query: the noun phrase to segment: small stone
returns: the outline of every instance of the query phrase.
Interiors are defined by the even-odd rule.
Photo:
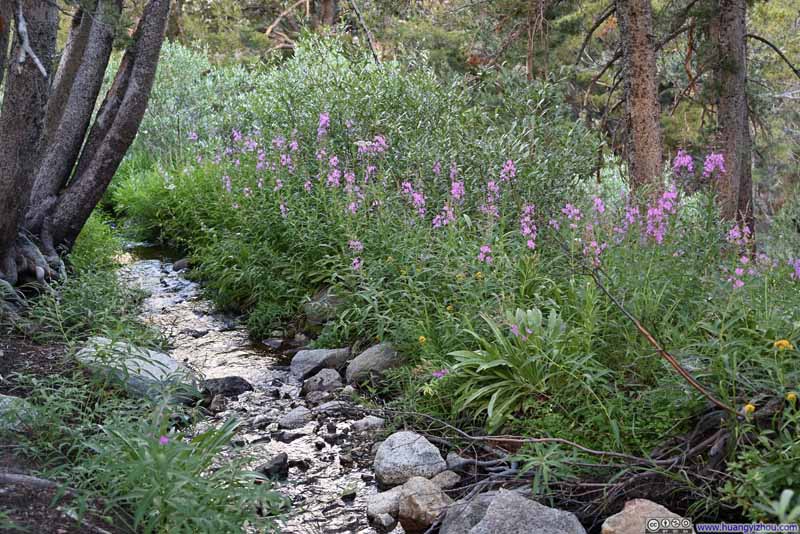
[[[273,350],[280,350],[284,344],[284,340],[280,338],[270,338],[262,340],[262,344],[268,347]]]
[[[398,486],[387,491],[371,495],[367,498],[366,505],[368,519],[374,520],[379,514],[388,514],[393,516],[397,515],[399,507],[399,501],[402,487]]]
[[[333,395],[331,392],[323,391],[312,391],[306,395],[306,402],[311,405],[314,406],[322,404],[333,399]]]
[[[295,440],[304,436],[306,434],[286,431],[282,431],[276,433],[272,435],[272,438],[280,442],[285,443],[289,443]]]
[[[220,395],[215,395],[211,401],[208,408],[210,412],[214,413],[218,413],[224,411],[226,406],[226,400],[224,396]]]
[[[346,402],[342,401],[333,401],[329,401],[325,403],[314,408],[314,413],[329,415],[340,415],[354,408],[352,405]]]
[[[336,423],[332,422],[328,422],[326,425],[326,431],[329,433],[336,433],[337,429]]]
[[[430,478],[445,470],[447,466],[438,449],[425,438],[419,434],[408,431],[402,431],[391,435],[378,448],[373,465],[377,480],[383,486],[393,486],[402,484],[414,477]]]
[[[374,480],[374,476],[372,474],[368,473],[362,473],[360,476],[363,482],[369,483],[373,481]]]
[[[326,445],[324,441],[320,440],[317,440],[314,444],[316,449],[318,450],[322,450],[324,449]]]
[[[318,391],[331,392],[341,388],[343,385],[339,373],[334,369],[323,369],[317,373],[304,381],[301,391],[301,395],[306,395],[309,393]]]
[[[298,406],[278,419],[279,428],[290,429],[295,429],[304,426],[312,420],[312,412],[303,406]]]
[[[266,477],[274,479],[284,479],[288,478],[289,468],[288,456],[287,453],[280,453],[269,460],[269,462],[258,468],[258,471]]]
[[[179,272],[188,269],[189,265],[189,258],[183,258],[174,262],[171,269],[175,272]]]
[[[300,380],[304,380],[312,376],[321,370],[326,368],[335,369],[344,366],[351,356],[349,347],[339,349],[320,349],[299,351],[293,358],[290,365],[290,370],[292,375]]]
[[[252,426],[256,428],[265,428],[271,424],[275,420],[276,414],[272,413],[267,413],[269,414],[264,414],[256,416],[252,421]]]
[[[397,524],[397,520],[392,516],[388,514],[378,514],[373,520],[372,524],[375,529],[382,533],[386,533],[391,531],[395,528]]]
[[[647,520],[653,518],[674,520],[678,522],[678,528],[691,528],[691,522],[676,514],[661,505],[645,499],[635,499],[626,502],[622,511],[607,518],[602,525],[601,534],[639,534],[647,531]]]
[[[343,501],[347,502],[351,502],[355,500],[357,493],[357,487],[354,485],[350,485],[343,490],[340,497]]]
[[[342,453],[344,454],[340,454],[339,461],[340,459],[340,465],[344,467],[349,467],[353,465],[354,461],[351,454],[347,453]]]
[[[352,398],[356,395],[356,391],[354,387],[350,385],[347,385],[341,390],[340,395],[344,397]]]
[[[373,375],[380,375],[387,370],[399,366],[403,363],[404,359],[389,343],[381,343],[366,350],[360,354],[349,363],[346,372],[346,378],[348,383],[352,384],[363,381]]]
[[[288,464],[290,468],[297,468],[303,471],[307,471],[312,465],[311,460],[304,458],[300,459],[290,460]]]
[[[443,491],[430,480],[420,477],[411,477],[401,488],[398,511],[398,520],[407,534],[424,533],[447,509],[454,502]]]
[[[208,392],[212,395],[221,395],[227,397],[237,397],[242,394],[249,391],[253,391],[253,386],[248,381],[241,377],[237,376],[229,376],[221,378],[213,378],[205,380],[203,384],[204,391]]]
[[[363,432],[382,429],[385,425],[385,419],[380,418],[375,416],[368,415],[363,418],[352,423],[353,430],[359,432]]]

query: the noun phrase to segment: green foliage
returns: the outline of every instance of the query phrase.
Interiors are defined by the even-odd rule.
[[[231,419],[220,427],[201,431],[191,425],[178,431],[174,422],[191,420],[191,414],[186,414],[158,399],[148,402],[123,398],[116,392],[76,374],[71,377],[57,377],[42,379],[15,377],[19,384],[32,390],[28,400],[36,410],[24,435],[14,443],[18,453],[28,456],[44,467],[46,476],[61,481],[79,492],[83,508],[90,500],[104,503],[106,513],[113,514],[134,531],[148,533],[240,533],[244,525],[265,528],[275,527],[271,516],[279,512],[284,503],[262,478],[243,469],[243,459],[215,464],[236,433],[237,423]]]
[[[279,67],[250,72],[242,95],[208,126],[197,120],[197,142],[176,141],[172,161],[148,165],[145,156],[132,156],[114,189],[114,204],[149,234],[191,251],[194,272],[220,307],[246,312],[252,336],[258,340],[286,319],[300,319],[300,306],[319,289],[330,286],[343,302],[335,318],[325,326],[316,342],[320,347],[391,340],[408,356],[409,366],[393,371],[384,392],[402,406],[490,429],[569,439],[589,447],[645,455],[669,436],[689,431],[705,400],[676,374],[588,275],[593,270],[612,295],[718,397],[737,408],[769,390],[783,395],[800,383],[795,351],[775,348],[775,340],[799,340],[798,288],[786,261],[752,253],[747,238],[730,238],[731,225],[718,219],[713,193],[706,190],[688,194],[666,181],[631,196],[612,159],[594,186],[598,141],[569,111],[560,84],[529,83],[509,70],[485,75],[473,86],[443,82],[424,66],[376,65],[341,42],[308,38],[299,43],[296,55]],[[546,464],[537,481],[540,491],[570,475],[563,451],[539,448],[520,453],[526,465]],[[761,495],[753,483],[741,484],[738,503],[750,511],[793,482],[777,477]],[[743,459],[740,480],[764,478],[755,459]],[[781,447],[772,439],[762,447],[775,455]],[[463,183],[464,195],[453,194],[453,182]]]
[[[486,315],[482,316],[492,334],[492,339],[485,339],[475,332],[468,331],[483,349],[475,351],[456,351],[449,354],[455,358],[453,379],[460,384],[456,392],[454,408],[459,411],[466,410],[486,417],[488,431],[495,431],[505,424],[512,414],[525,418],[551,395],[557,395],[560,400],[551,399],[565,407],[571,400],[585,396],[596,397],[594,390],[602,387],[603,369],[599,367],[590,354],[582,354],[582,348],[555,309],[551,309],[545,321],[542,311],[535,309],[524,311],[519,309],[513,314],[508,314],[507,324],[513,325],[511,333],[504,332],[498,324]]]
[[[788,401],[780,424],[776,430],[764,430],[760,431],[748,426],[741,428],[743,443],[737,450],[736,459],[728,464],[732,479],[723,487],[723,493],[728,501],[743,507],[754,521],[769,519],[777,519],[782,522],[797,523],[800,518],[800,506],[791,489],[800,488],[800,437],[797,432],[797,425],[799,421],[796,396],[793,401]],[[747,435],[748,431],[755,433],[755,439]],[[780,494],[780,498],[774,502],[771,501]]]

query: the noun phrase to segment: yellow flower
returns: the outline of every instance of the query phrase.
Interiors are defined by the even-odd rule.
[[[419,336],[418,340],[421,345],[423,345],[426,343],[427,339],[424,335],[420,335],[422,336]]]
[[[479,280],[483,279],[483,273],[480,271],[479,271],[474,274],[475,278]]]
[[[745,415],[749,415],[755,412],[756,408],[752,403],[749,403],[744,406],[743,410],[745,414]]]
[[[388,256],[386,259],[387,262],[390,263],[394,261],[394,258],[392,256]]]
[[[456,276],[456,280],[458,281],[462,281],[465,279],[465,275],[462,273],[458,273]]]
[[[402,275],[406,275],[407,273],[406,269],[400,269],[401,276]]]
[[[786,400],[791,403],[795,403],[796,402],[798,397],[796,392],[790,392],[786,394]]]
[[[778,350],[783,350],[792,349],[794,348],[792,344],[789,340],[785,339],[781,339],[779,340],[778,340],[773,343],[773,347]]]
[[[454,309],[453,305],[449,304],[451,305],[447,305],[446,310],[449,312],[453,312],[454,310]]]

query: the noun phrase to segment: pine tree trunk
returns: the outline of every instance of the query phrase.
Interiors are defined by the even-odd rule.
[[[624,73],[625,115],[627,128],[626,153],[633,188],[653,183],[661,173],[663,152],[660,122],[660,106],[658,98],[658,80],[656,64],[655,43],[652,22],[652,10],[649,0],[616,0],[616,10],[620,28]]]
[[[749,128],[749,116],[746,89],[746,11],[747,7],[746,0],[719,0],[716,19],[712,25],[712,33],[717,45],[717,61],[715,72],[718,91],[717,132],[717,143],[725,159],[725,172],[717,182],[721,214],[726,220],[735,220],[753,228],[752,178],[751,171],[751,140]]]
[[[30,197],[33,183],[33,174],[40,157],[40,139],[43,131],[45,110],[49,90],[48,80],[42,73],[29,52],[33,53],[49,73],[54,58],[58,13],[54,3],[37,0],[19,0],[18,8],[14,14],[15,26],[23,29],[24,34],[21,39],[20,30],[16,32],[10,58],[2,109],[0,113],[0,277],[16,284],[19,269],[25,269],[24,260],[18,256],[18,230]],[[17,63],[25,44],[30,48],[23,63]]]

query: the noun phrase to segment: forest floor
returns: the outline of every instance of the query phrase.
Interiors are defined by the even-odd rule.
[[[122,533],[110,521],[90,512],[81,517],[76,514],[82,503],[67,495],[61,497],[58,486],[42,487],[36,475],[43,468],[34,460],[12,452],[16,445],[0,438],[0,534],[21,532],[63,534]],[[15,376],[23,372],[27,377],[46,378],[56,375],[71,376],[79,370],[75,362],[64,357],[65,348],[59,345],[39,345],[25,339],[12,337],[0,340],[0,395],[11,395],[24,398],[30,394],[28,387],[17,382]]]

